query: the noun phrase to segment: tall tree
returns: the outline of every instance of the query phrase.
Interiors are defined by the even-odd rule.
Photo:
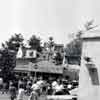
[[[13,75],[11,75],[13,71],[14,67],[15,69],[16,63],[16,59],[15,52],[11,50],[6,49],[4,50],[0,50],[0,56],[1,54],[0,59],[0,67],[2,76],[6,82],[7,81],[10,79],[13,79]]]
[[[48,46],[50,50],[54,47],[54,41],[53,37],[49,37]]]
[[[41,52],[42,51],[41,42],[40,38],[39,38],[34,35],[33,34],[29,40],[28,39],[28,44],[29,44],[31,48],[37,50],[39,52]]]
[[[94,20],[93,19],[89,21],[87,21],[84,25],[84,26],[86,30],[87,31],[95,28],[99,26],[98,25],[94,25]]]
[[[47,46],[49,50],[48,55],[48,60],[51,59],[53,53],[52,49],[54,46],[54,40],[52,36],[48,38],[50,39],[49,40],[47,44],[49,45]]]
[[[71,59],[73,57],[78,58],[76,60],[79,65],[80,63],[81,58],[80,60],[81,56],[82,45],[82,41],[80,39],[76,39],[74,40],[66,46],[65,51],[65,56],[69,59],[70,58]]]
[[[76,39],[74,40],[70,43],[67,45],[66,49],[65,49],[68,56],[78,56],[76,55],[81,56],[81,47],[82,45],[80,40]]]
[[[16,34],[12,36],[9,40],[4,43],[2,43],[3,50],[0,50],[0,56],[1,54],[0,59],[0,67],[2,75],[5,81],[6,80],[7,81],[12,78],[12,80],[14,75],[12,75],[13,69],[15,68],[16,64],[16,55],[19,48],[23,41],[23,36],[20,34]]]
[[[9,40],[4,43],[2,43],[3,48],[5,48],[9,50],[13,50],[17,52],[18,50],[18,49],[23,42],[24,38],[23,37],[21,34],[16,34],[12,36]]]

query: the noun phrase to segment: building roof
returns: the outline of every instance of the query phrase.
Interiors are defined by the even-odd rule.
[[[94,29],[92,29],[88,31],[83,33],[81,37],[81,38],[85,39],[92,38],[100,38],[100,30]]]

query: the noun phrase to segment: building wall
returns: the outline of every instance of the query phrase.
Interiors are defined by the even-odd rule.
[[[79,85],[78,100],[100,100],[100,41],[99,39],[95,39],[91,40],[91,38],[89,38],[85,41],[83,41],[82,54],[81,63],[81,67],[79,77]],[[84,57],[88,57],[91,58],[91,64],[87,63],[84,58]],[[90,67],[88,66],[86,66],[86,64],[90,65]],[[96,80],[96,84],[95,82]]]

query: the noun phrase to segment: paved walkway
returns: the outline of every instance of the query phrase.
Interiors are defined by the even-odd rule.
[[[9,95],[7,94],[0,94],[0,100],[10,100],[9,97]],[[43,96],[42,96],[38,99],[41,100],[45,100]],[[23,100],[28,100],[28,97],[26,95]],[[15,98],[15,100],[16,100],[16,99]]]

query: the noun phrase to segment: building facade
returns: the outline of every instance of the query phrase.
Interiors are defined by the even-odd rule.
[[[82,42],[83,40],[82,49],[81,65],[80,71],[79,78],[79,87],[78,96],[78,100],[100,100],[100,31],[98,30],[91,30],[87,32],[82,35]]]

